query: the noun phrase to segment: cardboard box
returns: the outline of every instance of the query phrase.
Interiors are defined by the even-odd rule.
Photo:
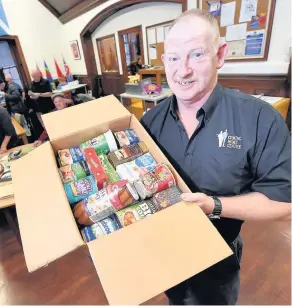
[[[73,147],[110,129],[114,132],[128,128],[133,128],[157,161],[166,163],[172,170],[179,186],[184,191],[190,191],[186,185],[157,146],[144,129],[134,115],[130,114],[113,95],[42,116],[51,141],[44,144],[12,165],[12,172],[17,212],[27,268],[31,272],[45,266],[59,258],[85,244],[78,230],[58,172],[55,157],[57,150]],[[231,255],[231,250],[205,215],[196,205],[181,202],[150,217],[87,244],[100,280],[110,304],[139,304],[146,301]]]

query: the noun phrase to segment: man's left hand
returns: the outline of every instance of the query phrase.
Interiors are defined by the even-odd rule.
[[[0,155],[1,155],[7,152],[8,151],[6,147],[4,147],[2,148],[1,146],[0,151]]]
[[[205,195],[207,194],[201,193],[183,193],[181,196],[182,200],[186,201],[187,202],[191,202],[198,205],[204,212],[207,215],[212,213],[214,209],[214,205],[215,206],[213,198],[210,196]]]

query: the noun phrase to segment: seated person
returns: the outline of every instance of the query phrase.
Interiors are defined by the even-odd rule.
[[[16,133],[16,132],[12,123],[11,118],[8,112],[5,108],[1,107],[0,108],[0,154],[3,154],[7,152],[7,150],[17,146],[18,144],[18,139]]]
[[[62,110],[66,108],[72,104],[72,101],[69,99],[64,98],[64,94],[62,93],[56,93],[51,96],[51,98],[54,103],[55,107],[56,108],[51,111],[57,111]],[[48,135],[46,130],[44,129],[43,133],[40,136],[38,140],[34,142],[34,146],[37,147],[41,145],[44,142],[49,139]]]
[[[137,61],[130,64],[130,71],[132,75],[136,75],[137,74],[139,70],[143,68],[142,61],[142,56],[138,56],[137,59]]]

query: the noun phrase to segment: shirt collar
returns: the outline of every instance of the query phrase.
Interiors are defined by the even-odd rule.
[[[210,95],[210,96],[206,102],[202,107],[202,108],[198,110],[197,117],[203,112],[205,116],[204,115],[204,120],[206,121],[210,118],[218,104],[219,100],[221,100],[221,87],[218,83]],[[172,98],[169,111],[172,116],[175,120],[179,120],[179,117],[177,113],[178,106],[177,105],[177,100],[175,95],[173,95]]]

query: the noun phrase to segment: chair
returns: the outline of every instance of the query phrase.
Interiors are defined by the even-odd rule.
[[[276,108],[280,113],[286,122],[288,110],[290,103],[290,99],[288,98],[284,98],[286,99],[283,99],[273,104],[274,108]]]

